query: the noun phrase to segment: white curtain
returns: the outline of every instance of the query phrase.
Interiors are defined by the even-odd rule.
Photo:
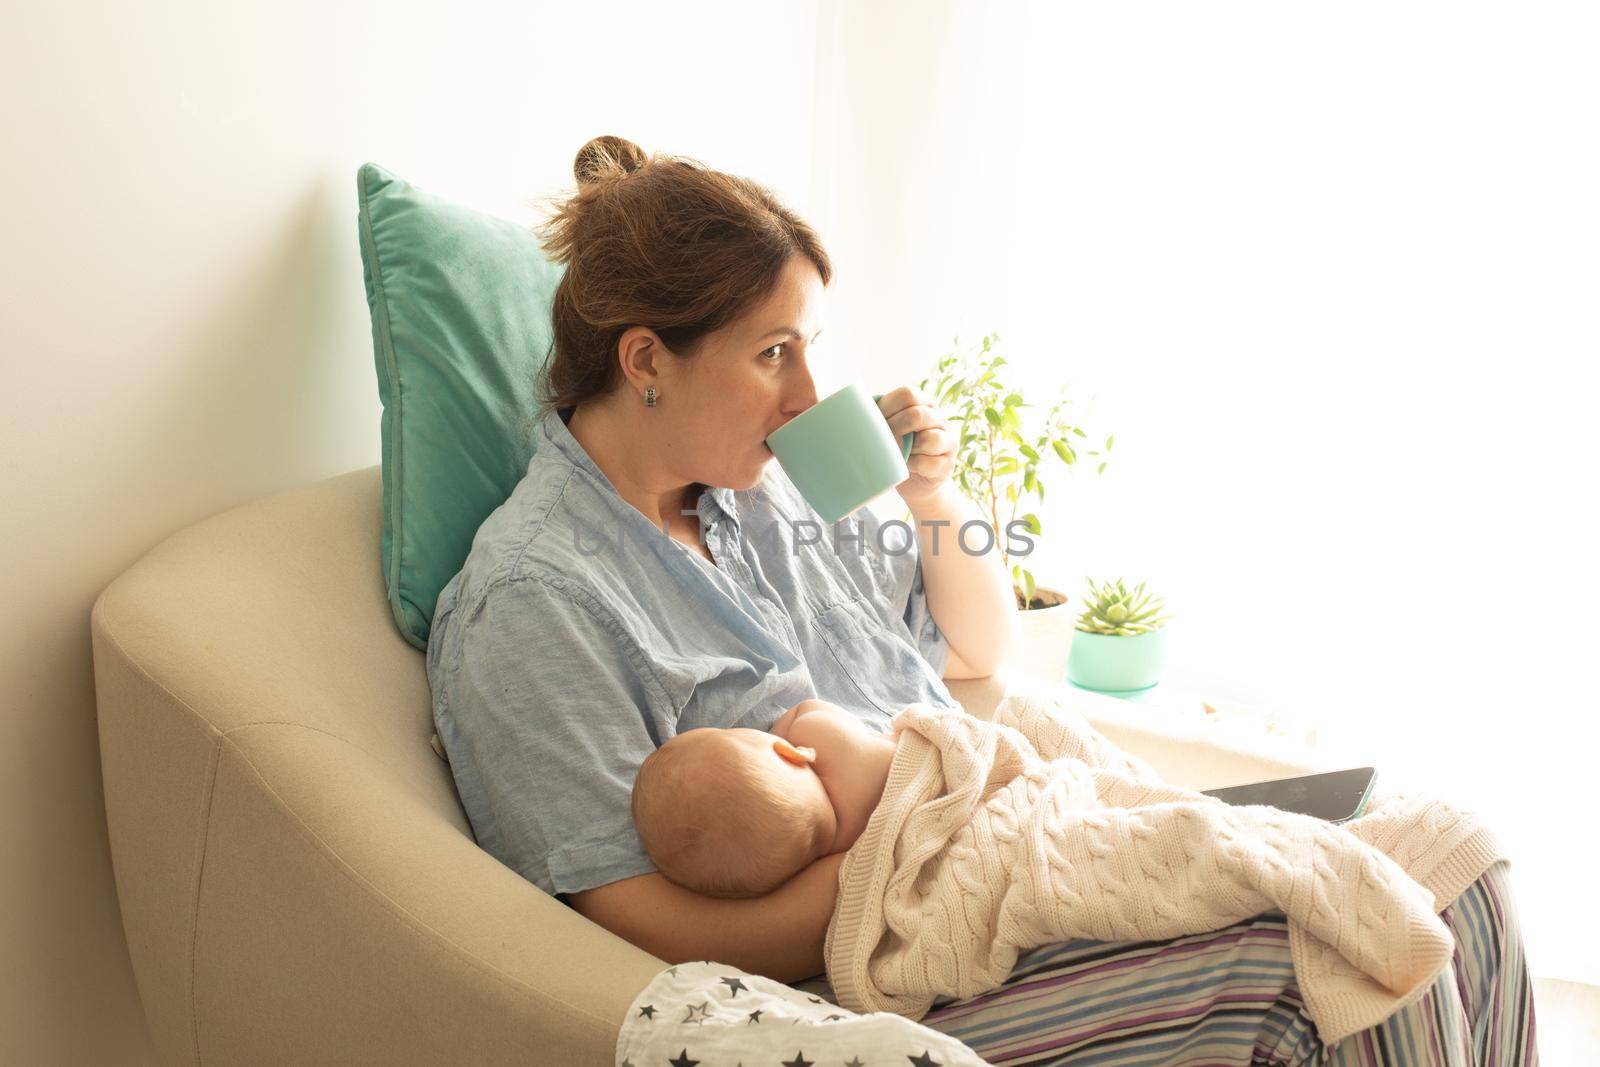
[[[1072,381],[1092,433],[1117,435],[1106,474],[1051,472],[1035,577],[1077,595],[1085,575],[1150,579],[1176,614],[1169,679],[1317,723],[1378,765],[1384,781],[1438,792],[1487,814],[1509,843],[1534,973],[1600,983],[1600,926],[1586,908],[1593,891],[1600,661],[1595,389],[1600,382],[1600,18],[1592,5],[847,3],[821,2],[813,211],[839,267],[830,298],[831,374],[915,383],[959,332],[964,342],[994,331],[1031,399]]]

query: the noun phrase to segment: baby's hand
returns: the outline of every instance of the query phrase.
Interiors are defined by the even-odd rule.
[[[800,766],[805,766],[815,762],[816,754],[815,749],[807,746],[796,746],[786,739],[780,737],[773,740],[772,745],[777,754],[787,762]]]

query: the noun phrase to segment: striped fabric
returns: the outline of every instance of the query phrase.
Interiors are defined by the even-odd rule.
[[[1505,862],[1495,864],[1440,914],[1458,941],[1454,958],[1425,996],[1378,1026],[1325,1048],[1301,1003],[1290,958],[1285,916],[1274,911],[1216,932],[1156,942],[1071,941],[1044,946],[1021,955],[1005,987],[967,1000],[939,999],[922,1023],[959,1039],[993,1064],[1070,1064],[1096,1067],[1331,1064],[1339,1067],[1537,1064],[1532,991]],[[796,986],[833,1000],[831,986],[820,976]]]

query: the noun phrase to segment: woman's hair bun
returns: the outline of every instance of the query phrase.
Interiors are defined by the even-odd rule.
[[[619,177],[640,168],[647,160],[647,156],[637,145],[627,139],[611,135],[603,135],[590,140],[579,150],[574,165],[574,174],[579,184],[586,184],[610,177]]]

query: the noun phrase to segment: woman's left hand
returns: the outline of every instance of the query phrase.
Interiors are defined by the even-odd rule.
[[[957,438],[949,422],[911,386],[901,386],[883,395],[878,403],[897,439],[909,432],[915,433],[907,465],[910,476],[896,487],[903,500],[913,508],[938,494],[949,482],[954,466]]]

